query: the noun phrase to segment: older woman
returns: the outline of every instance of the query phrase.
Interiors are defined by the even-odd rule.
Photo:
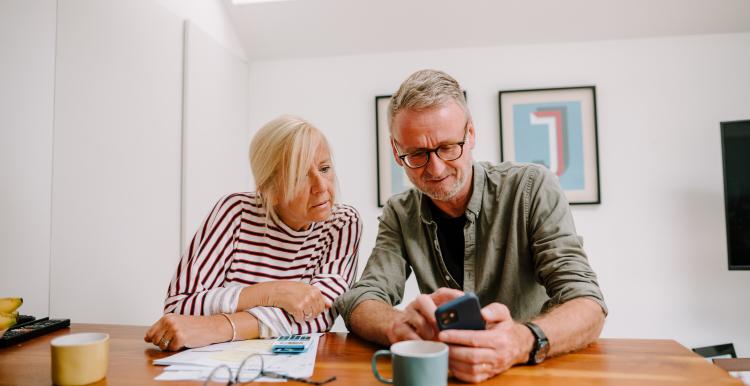
[[[177,350],[183,347],[197,347],[220,342],[327,331],[332,326],[337,314],[331,306],[336,298],[348,290],[354,281],[362,223],[355,208],[335,203],[336,180],[328,144],[321,132],[304,120],[290,116],[282,116],[264,125],[255,136],[250,147],[250,161],[257,188],[256,192],[230,194],[219,201],[196,233],[180,262],[170,284],[164,307],[165,315],[150,328],[144,339],[166,350]]]

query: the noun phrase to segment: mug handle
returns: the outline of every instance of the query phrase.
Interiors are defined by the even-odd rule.
[[[389,355],[390,357],[391,353],[389,350],[379,350],[374,353],[371,360],[372,371],[375,376],[379,381],[383,383],[392,384],[394,380],[384,378],[380,375],[377,369],[377,358],[380,356]]]

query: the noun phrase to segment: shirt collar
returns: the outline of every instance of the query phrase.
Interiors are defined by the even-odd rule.
[[[473,165],[473,189],[471,197],[467,206],[467,212],[471,212],[474,216],[478,216],[481,210],[483,196],[486,179],[484,168],[480,164],[475,162]]]

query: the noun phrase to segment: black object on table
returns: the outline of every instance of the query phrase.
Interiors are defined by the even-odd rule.
[[[66,327],[70,326],[70,319],[51,319],[47,318],[35,319],[31,317],[33,319],[24,318],[25,322],[21,322],[13,326],[0,337],[0,347],[5,347],[16,344],[41,335]],[[20,320],[22,315],[18,315]]]

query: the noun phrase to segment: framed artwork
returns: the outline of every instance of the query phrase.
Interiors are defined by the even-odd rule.
[[[501,160],[536,163],[544,165],[558,177],[561,186],[570,204],[601,204],[600,193],[595,86],[500,91],[499,95]]]
[[[390,134],[388,124],[388,106],[391,99],[391,95],[375,97],[376,125],[377,181],[378,195],[378,207],[383,207],[387,200],[390,196],[405,191],[413,186],[406,175],[402,167],[397,164],[392,153],[390,142]]]

